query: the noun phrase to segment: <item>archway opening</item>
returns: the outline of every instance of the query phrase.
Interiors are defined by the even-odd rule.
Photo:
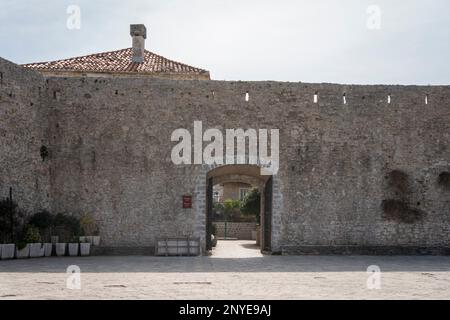
[[[272,225],[272,177],[261,175],[260,167],[255,165],[225,165],[209,171],[207,175],[206,210],[206,249],[213,253],[216,245],[221,241],[238,241],[249,248],[257,248],[263,253],[271,253]],[[255,203],[257,198],[259,204]]]

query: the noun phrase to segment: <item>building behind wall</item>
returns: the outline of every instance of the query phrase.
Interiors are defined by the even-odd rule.
[[[215,191],[214,198],[215,202],[223,202],[228,199],[233,200],[238,200],[242,201],[250,190],[251,190],[252,186],[248,184],[240,182],[229,182],[214,186],[214,193]]]
[[[37,71],[48,77],[141,77],[148,78],[148,77],[178,80],[210,80],[210,75],[208,71],[168,59],[145,49],[147,34],[147,30],[145,26],[140,24],[130,26],[130,34],[132,38],[132,47],[115,51],[92,54],[84,56],[54,61],[23,64],[23,67]]]

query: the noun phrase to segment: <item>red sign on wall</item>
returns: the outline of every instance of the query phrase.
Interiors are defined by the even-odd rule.
[[[191,208],[192,208],[192,196],[186,195],[184,195],[183,198],[183,207],[184,209]]]

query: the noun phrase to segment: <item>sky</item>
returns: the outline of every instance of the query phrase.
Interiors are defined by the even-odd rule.
[[[217,0],[21,0],[0,0],[0,57],[19,63],[47,61],[131,47],[129,24],[144,23],[148,31],[146,49],[171,59],[209,70],[214,80],[268,80],[321,83],[372,84],[412,84],[429,85],[450,84],[450,0]],[[74,5],[80,10],[79,20],[69,8]]]

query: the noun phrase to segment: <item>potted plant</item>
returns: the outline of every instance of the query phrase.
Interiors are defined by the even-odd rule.
[[[29,224],[34,226],[39,229],[39,232],[44,243],[40,249],[40,256],[50,257],[52,253],[52,250],[53,236],[52,236],[54,220],[55,218],[52,214],[45,210],[43,210],[34,214],[30,217]],[[31,246],[30,251],[31,249],[30,255],[35,255],[32,253],[35,249],[37,254],[38,249],[37,244]],[[54,243],[58,243],[57,239]]]
[[[59,241],[59,236],[53,236],[55,235],[51,236],[51,243],[54,244],[58,243]]]
[[[18,236],[18,230],[21,230],[21,225],[23,225],[23,212],[20,211],[17,204],[11,198],[0,200],[0,248],[1,246],[0,253],[1,259],[13,259],[15,255],[16,249],[16,243]]]
[[[25,259],[30,257],[30,244],[29,244],[24,241],[19,241],[16,247],[15,257],[18,259]]]
[[[90,254],[91,243],[86,241],[82,242],[81,241],[79,245],[80,247],[80,255],[83,256],[89,256]]]
[[[96,230],[93,237],[92,238],[92,245],[97,246],[101,245],[100,244],[101,236],[100,238],[99,232],[100,231]]]
[[[88,214],[83,214],[80,218],[80,224],[82,232],[82,233],[84,237],[85,238],[81,237],[80,241],[83,242],[85,241],[97,246],[100,244],[100,239],[98,227],[96,222],[92,215]]]
[[[54,243],[56,257],[57,256],[62,256],[66,255],[67,242],[70,236],[70,231],[69,233],[68,228],[67,215],[59,213],[54,217],[53,224],[53,232],[57,235],[52,237],[52,241],[56,241],[55,245]]]
[[[53,248],[55,248],[57,243],[60,243],[59,238],[59,236],[52,235],[51,237],[51,241],[50,245],[51,249],[50,250],[47,246],[47,244],[45,244],[46,246],[46,256],[51,256],[52,254]],[[56,249],[55,249],[54,253],[56,256]],[[51,252],[49,253],[51,254],[47,255],[49,251]]]
[[[65,219],[65,223],[66,229],[68,233],[70,241],[68,244],[68,252],[69,256],[78,256],[79,250],[79,237],[81,233],[81,228],[80,221],[77,217],[73,216],[66,216]]]
[[[67,243],[61,242],[59,242],[55,244],[55,252],[56,256],[64,256],[66,253],[66,249]]]
[[[74,236],[70,242],[68,244],[68,252],[69,256],[78,256],[79,250],[79,241],[78,243],[79,238],[78,236]]]
[[[26,236],[25,237],[25,241],[29,244],[30,250],[30,257],[33,258],[39,257],[43,257],[45,252],[44,247],[41,242],[41,237],[39,231],[39,229],[31,225],[30,224],[27,228]]]
[[[44,256],[46,257],[50,257],[52,255],[53,247],[52,243],[45,243],[43,244],[44,252]]]
[[[70,255],[72,255],[76,246],[77,255],[78,253],[78,244],[80,232],[80,223],[79,219],[74,216],[70,216],[62,213],[60,213],[55,216],[53,223],[54,230],[58,236],[60,242],[56,243],[55,250],[57,255],[64,255],[67,247]],[[69,241],[71,245],[67,246],[67,241]]]
[[[19,237],[20,241],[18,243],[16,247],[16,258],[20,259],[29,258],[31,255],[31,250],[32,244],[38,244],[39,246],[39,251],[41,250],[41,246],[40,242],[41,238],[39,232],[37,228],[31,225],[26,225],[21,232]],[[36,245],[33,247],[37,248]],[[38,253],[34,252],[36,254],[40,254]]]
[[[30,243],[30,258],[33,258],[44,257],[45,253],[45,248],[43,244],[41,243]]]
[[[1,247],[1,258],[2,260],[13,259],[15,254],[15,244],[2,244]]]

